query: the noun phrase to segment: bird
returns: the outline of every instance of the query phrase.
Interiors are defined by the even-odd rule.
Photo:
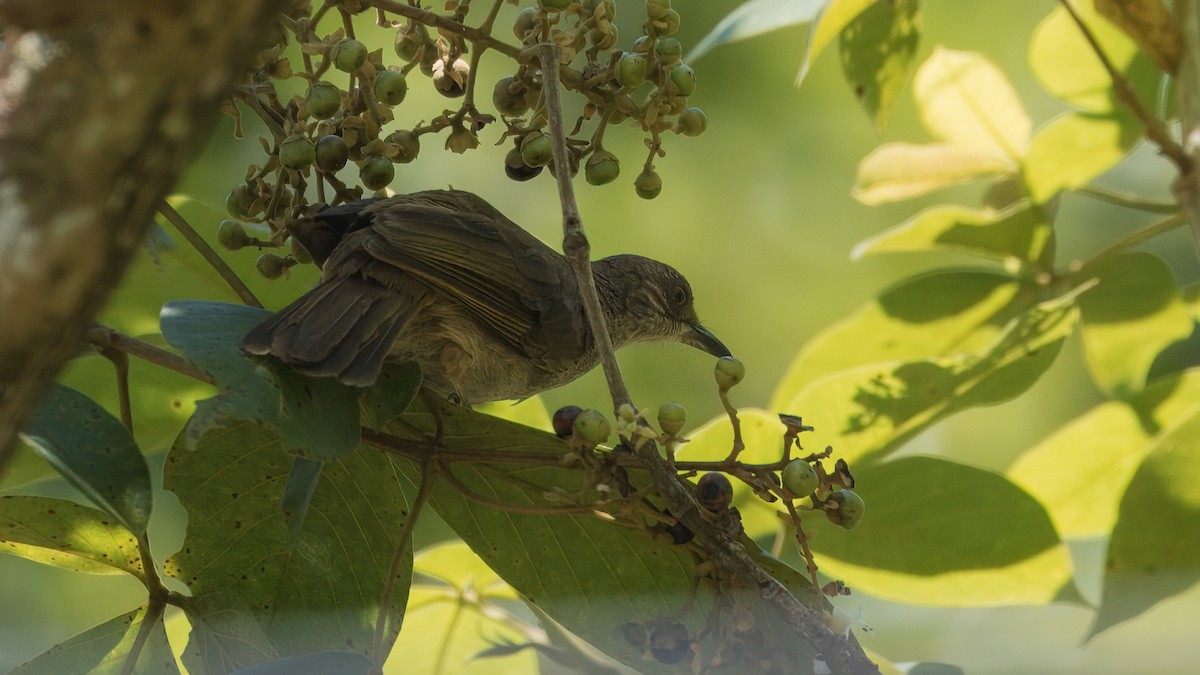
[[[317,377],[334,377],[349,386],[368,387],[375,383],[385,362],[414,361],[422,368],[422,387],[465,405],[529,397],[577,379],[598,364],[599,354],[579,297],[578,283],[567,258],[512,222],[478,195],[461,190],[436,190],[349,202],[323,209],[289,229],[323,271],[318,285],[250,330],[241,347],[250,356],[275,358],[298,372]],[[590,262],[607,328],[615,348],[639,342],[680,342],[719,357],[731,355],[725,345],[697,319],[691,287],[680,273],[666,264],[639,255],[621,254]]]

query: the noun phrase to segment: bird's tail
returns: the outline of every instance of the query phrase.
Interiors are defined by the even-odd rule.
[[[343,383],[354,386],[374,385],[391,346],[418,303],[393,290],[361,278],[343,278],[324,282],[251,330],[244,339],[241,349],[250,354],[274,357],[296,370],[314,376],[335,376]]]

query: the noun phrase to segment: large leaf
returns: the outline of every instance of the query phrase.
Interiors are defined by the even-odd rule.
[[[1053,433],[1021,456],[1008,470],[1009,477],[1040,500],[1050,512],[1058,530],[1065,538],[1107,535],[1115,523],[1118,504],[1131,478],[1163,430],[1175,427],[1200,404],[1200,370],[1194,370],[1154,382],[1126,401],[1110,401],[1098,405]]]
[[[24,438],[73,485],[130,531],[140,536],[144,534],[150,517],[152,497],[148,467],[131,435],[119,421],[89,398],[70,388],[56,384],[48,392],[24,431]]]
[[[114,675],[123,672],[129,654],[136,641],[146,615],[146,606],[113,618],[58,645],[11,671],[10,675],[39,675],[49,673],[60,675],[86,674],[93,675]],[[141,644],[133,673],[175,675],[180,672],[178,668],[164,629],[160,614]]]
[[[1050,239],[1051,228],[1042,209],[1026,202],[1001,211],[980,210],[954,205],[935,206],[919,213],[903,223],[858,244],[851,255],[856,258],[875,253],[941,250],[956,252],[987,259],[1002,261],[1008,265],[1019,266],[1037,261]]]
[[[831,0],[748,0],[720,21],[717,26],[696,45],[688,56],[690,61],[695,61],[712,49],[719,45],[744,39],[792,25],[811,22]]]
[[[210,672],[252,665],[263,657],[285,656],[323,650],[348,650],[368,655],[384,584],[407,512],[401,481],[388,459],[376,451],[365,449],[325,463],[302,526],[293,534],[279,503],[294,460],[284,449],[282,441],[272,430],[247,422],[230,420],[217,424],[197,416],[188,426],[211,424],[205,428],[185,430],[168,457],[164,481],[190,515],[183,549],[167,561],[167,573],[187,583],[193,595],[186,608],[193,626],[202,625],[205,658],[222,659],[206,665]],[[398,568],[391,610],[391,626],[399,626],[411,572],[411,557]],[[248,615],[276,653],[268,655],[261,645],[248,652],[239,644],[227,644],[245,632]]]
[[[298,673],[319,673],[323,675],[366,675],[372,671],[373,664],[368,658],[361,654],[343,651],[322,651],[288,657],[261,663],[234,671],[232,675],[294,675]]]
[[[875,4],[875,0],[831,0],[811,26],[803,63],[797,78],[797,84],[802,83],[812,64],[832,41],[865,10]]]
[[[65,500],[33,496],[0,496],[0,550],[37,562],[73,571],[102,575],[126,573],[144,580],[144,572],[136,538],[130,531],[103,512]]]
[[[1093,277],[1099,280],[1097,286],[1080,297],[1079,305],[1082,312],[1084,344],[1089,368],[1097,384],[1114,395],[1126,396],[1142,388],[1154,359],[1169,345],[1192,334],[1194,322],[1180,296],[1172,272],[1164,261],[1150,253],[1136,252],[1116,256],[1085,267],[1078,273],[1083,278]]]
[[[1142,127],[1131,115],[1120,112],[1104,115],[1068,112],[1052,120],[1040,128],[1030,144],[1023,161],[1024,170],[1022,176],[1033,200],[1038,203],[1044,203],[1062,191],[1083,186],[1124,158],[1144,134]]]
[[[882,145],[871,152],[859,163],[853,196],[863,203],[871,205],[913,198],[940,189],[981,177],[1011,173],[1015,169],[1012,163],[984,149],[944,143],[916,144],[896,142]]]
[[[1036,500],[1000,475],[933,457],[907,457],[855,471],[856,489],[867,505],[862,524],[848,532],[818,517],[808,520],[805,527],[813,532],[811,543],[822,571],[870,594],[906,603],[948,606],[986,606],[1008,604],[1046,604],[1058,598],[1073,576],[1068,552],[1061,543],[1045,510]]]
[[[1122,498],[1117,521],[1110,542],[1101,605],[1089,635],[1094,635],[1144,612],[1163,600],[1185,591],[1200,581],[1200,475],[1200,406],[1175,427],[1163,435],[1134,475]]]
[[[840,48],[842,68],[856,98],[866,111],[880,136],[886,131],[887,119],[908,78],[919,40],[918,0],[898,0],[894,2],[876,2],[860,13],[841,33]]]
[[[914,92],[922,120],[929,131],[937,138],[952,144],[981,151],[999,159],[1015,162],[1023,155],[1030,136],[1031,123],[1010,83],[996,66],[980,54],[956,51],[939,46],[919,68],[914,81]]]
[[[245,306],[196,301],[172,301],[163,306],[160,323],[166,339],[216,380],[221,392],[217,397],[204,401],[198,406],[196,415],[208,421],[203,425],[188,424],[194,431],[228,417],[252,420],[279,430],[288,450],[317,460],[341,457],[356,449],[359,437],[358,391],[329,378],[308,378],[270,360],[255,361],[241,352],[240,345],[246,333],[270,314],[265,311]]]

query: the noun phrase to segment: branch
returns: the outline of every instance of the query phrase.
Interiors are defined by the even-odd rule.
[[[365,0],[364,5],[374,7],[380,10],[413,19],[425,25],[456,34],[475,44],[477,48],[484,47],[498,51],[514,59],[518,59],[521,49],[492,37],[490,29],[474,28],[427,10],[392,0]]]
[[[212,377],[186,359],[137,339],[97,324],[88,329],[86,336],[87,342],[100,348],[115,350],[130,355],[208,384],[216,385]]]
[[[1177,25],[1181,27],[1182,50],[1177,73],[1177,83],[1183,143],[1186,156],[1192,160],[1188,170],[1182,172],[1173,185],[1173,191],[1188,218],[1194,243],[1200,254],[1200,175],[1195,168],[1200,161],[1200,27],[1197,23],[1200,18],[1197,13],[1196,0],[1177,0],[1175,7]]]
[[[252,292],[228,265],[225,261],[190,225],[165,199],[158,208],[159,213],[175,227],[185,239],[189,242],[226,282],[244,303],[253,307],[264,308]]]

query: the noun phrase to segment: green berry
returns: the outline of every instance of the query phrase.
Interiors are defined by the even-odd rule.
[[[394,178],[395,172],[394,166],[390,160],[383,156],[373,156],[360,167],[360,180],[364,186],[371,190],[380,190],[388,186]]]
[[[581,412],[577,415],[573,423],[573,430],[575,437],[587,443],[594,445],[605,442],[611,434],[611,424],[601,412],[593,409],[589,409]]]
[[[717,360],[714,372],[715,378],[721,390],[727,390],[741,382],[745,375],[745,366],[741,361],[731,356],[724,356]]]
[[[525,164],[519,149],[513,148],[506,154],[505,161],[505,173],[510,179],[521,182],[529,180],[541,174],[545,167],[530,167]]]
[[[663,432],[669,435],[676,435],[681,431],[686,421],[687,415],[686,407],[678,403],[670,402],[661,405],[658,411],[658,422]]]
[[[810,463],[801,459],[793,459],[787,464],[782,473],[782,485],[797,498],[807,496],[817,489],[820,479]]]
[[[312,85],[306,99],[308,111],[311,116],[318,119],[326,119],[336,114],[342,105],[341,91],[334,85],[323,81],[318,81]]]
[[[398,31],[395,40],[395,51],[398,57],[407,62],[413,61],[417,56],[423,42],[420,38],[419,34],[412,32]]]
[[[345,166],[348,160],[349,150],[343,138],[337,135],[332,134],[321,137],[316,144],[315,153],[317,166],[323,171],[330,173],[335,173]]]
[[[254,203],[258,200],[259,195],[248,186],[243,184],[232,189],[228,194],[225,202],[225,206],[228,213],[235,218],[241,219],[251,215],[250,211],[253,207]]]
[[[624,52],[616,64],[616,79],[623,87],[637,87],[645,81],[648,62],[645,56],[631,52]]]
[[[682,96],[689,96],[696,90],[696,76],[692,68],[686,65],[678,65],[671,70],[669,74],[669,78],[677,93]]]
[[[260,273],[267,279],[276,279],[282,276],[287,270],[289,266],[288,262],[283,258],[277,255],[271,253],[267,253],[260,256],[256,262],[256,267]]]
[[[829,495],[824,504],[823,509],[828,520],[834,524],[845,529],[851,529],[861,522],[865,512],[865,503],[859,495],[851,490],[836,490]]]
[[[665,37],[657,40],[655,44],[655,52],[662,63],[668,65],[680,61],[682,57],[682,44],[675,38],[669,37]]]
[[[556,435],[560,438],[568,438],[573,434],[574,424],[576,419],[583,409],[578,406],[573,405],[569,405],[561,408],[556,411],[553,417],[552,424]]]
[[[679,116],[675,124],[675,132],[683,135],[690,136],[697,136],[703,133],[707,127],[707,118],[705,113],[700,108],[694,107],[690,107],[683,111]]]
[[[383,70],[376,75],[373,85],[375,96],[380,102],[388,106],[394,106],[400,104],[405,98],[407,91],[407,82],[404,74],[396,71],[388,70]]]
[[[219,244],[228,250],[233,251],[239,250],[252,243],[251,239],[246,232],[243,225],[239,222],[231,220],[223,220],[218,226],[216,237]]]
[[[514,21],[513,31],[518,40],[524,41],[527,35],[537,30],[540,25],[539,14],[539,10],[534,7],[527,7],[519,12]]]
[[[620,168],[619,160],[611,153],[604,151],[597,151],[588,160],[585,167],[585,178],[589,184],[598,186],[610,183],[619,176]]]
[[[553,158],[553,147],[551,139],[545,134],[541,132],[533,132],[523,138],[521,145],[521,158],[528,167],[541,167],[550,163]]]
[[[733,486],[725,474],[717,472],[710,472],[701,477],[697,483],[696,494],[697,500],[703,508],[712,512],[722,511],[731,505],[733,498]]]
[[[538,4],[544,9],[552,11],[560,11],[566,8],[574,0],[538,0]]]
[[[656,20],[656,23],[661,23],[661,26],[656,26],[658,35],[666,36],[674,34],[678,31],[680,22],[680,16],[677,11],[672,9],[667,11],[663,16]]]
[[[343,39],[336,43],[331,50],[330,57],[335,68],[344,72],[351,73],[359,69],[365,61],[369,50],[364,43],[355,39]]]
[[[493,103],[498,111],[503,115],[514,117],[522,115],[530,109],[525,97],[526,88],[524,85],[514,86],[515,77],[509,76],[500,79],[496,84],[493,91]]]
[[[644,199],[653,199],[660,194],[662,187],[662,182],[660,177],[653,169],[647,168],[642,171],[635,180],[635,190],[638,196]]]
[[[671,0],[646,0],[646,6],[647,16],[652,20],[658,20],[664,17],[667,12],[671,10]]]
[[[386,137],[385,142],[397,146],[398,150],[398,154],[391,160],[397,163],[408,163],[412,161],[419,155],[420,149],[420,144],[419,137],[413,132],[409,130],[400,130],[393,133]]]
[[[300,170],[308,168],[315,160],[315,148],[313,143],[308,139],[302,136],[296,136],[286,140],[279,146],[278,155],[280,164],[289,169]]]

